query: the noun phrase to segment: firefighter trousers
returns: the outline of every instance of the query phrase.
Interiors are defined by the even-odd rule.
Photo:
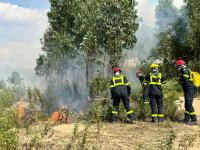
[[[196,115],[193,105],[193,100],[195,92],[195,88],[193,87],[186,87],[184,90],[185,106],[185,122],[189,122],[191,119],[191,121],[195,121],[196,123],[197,119]]]
[[[129,99],[128,92],[122,90],[122,91],[117,92],[119,93],[114,93],[113,96],[113,106],[116,111],[119,111],[119,108],[120,100],[122,100],[124,106],[127,112],[130,110],[130,104]]]
[[[159,119],[164,118],[163,109],[163,95],[161,94],[151,94],[150,97],[150,103],[152,115],[152,119],[154,119],[158,118]]]
[[[122,100],[124,106],[126,110],[128,116],[131,120],[131,122],[134,118],[135,120],[135,117],[133,113],[134,113],[133,110],[130,110],[130,105],[129,96],[127,90],[123,89],[116,91],[112,94],[113,101],[113,105],[114,109],[112,112],[113,116],[112,118],[112,122],[114,122],[116,119],[116,115],[118,115],[119,109],[120,100]]]

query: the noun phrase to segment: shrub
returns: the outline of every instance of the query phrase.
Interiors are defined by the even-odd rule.
[[[102,100],[104,101],[93,102],[90,107],[89,110],[87,117],[89,119],[96,122],[96,121],[100,120],[102,121],[106,120],[110,120],[110,119],[112,115],[111,110],[112,112],[112,107],[110,102],[107,100]]]
[[[181,116],[176,115],[178,114],[178,104],[179,98],[181,94],[180,95],[181,89],[181,87],[176,80],[173,79],[169,81],[165,84],[167,85],[163,85],[163,95],[164,105],[164,109],[165,117],[170,119],[173,120],[180,119]]]
[[[12,106],[14,102],[14,97],[15,99],[14,92],[9,88],[3,88],[5,89],[1,89],[0,92],[0,112],[4,110],[4,109]]]
[[[108,95],[109,83],[108,79],[107,79],[103,77],[96,77],[90,84],[90,95],[92,99],[96,97],[101,95],[103,97],[107,97]]]
[[[1,98],[0,105],[0,149],[7,149],[11,150],[16,149],[18,142],[16,126],[17,128],[17,111],[14,109],[9,108],[13,105],[14,99],[14,94],[11,89],[7,88],[0,90],[0,100]]]
[[[17,149],[16,148],[18,143],[17,132],[14,128],[10,128],[10,126],[2,120],[2,119],[1,117],[0,128],[0,149],[11,150]]]

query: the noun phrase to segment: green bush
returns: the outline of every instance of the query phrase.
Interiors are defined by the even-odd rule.
[[[107,100],[102,100],[104,101],[93,102],[90,107],[89,110],[87,117],[90,120],[95,121],[99,120],[103,121],[107,121],[111,119],[112,113],[111,114],[112,110],[112,106],[111,103]]]
[[[0,149],[11,150],[16,149],[18,143],[17,130],[16,131],[17,123],[17,111],[11,107],[14,103],[15,99],[14,92],[9,88],[5,88],[0,90]]]
[[[0,122],[0,149],[7,150],[12,150],[16,149],[18,143],[17,132],[15,129],[16,128],[11,128],[4,122]]]
[[[3,88],[5,89],[1,89],[0,92],[0,112],[4,110],[4,109],[12,106],[14,102],[14,97],[15,99],[14,92],[9,88]]]
[[[144,115],[147,117],[151,115],[150,106],[149,104],[145,104],[144,106],[143,101],[143,95],[142,88],[141,84],[136,84],[138,85],[133,86],[132,90],[131,99],[131,107],[134,111],[138,119],[140,119],[144,117]],[[145,109],[145,114],[144,112]]]
[[[111,82],[107,81],[109,80],[103,77],[96,77],[90,84],[90,95],[92,99],[98,96],[107,97],[108,95],[109,83]]]
[[[172,120],[176,120],[181,118],[182,116],[179,115],[178,108],[178,104],[179,98],[181,95],[181,87],[176,80],[173,79],[169,81],[164,85],[163,86],[163,91],[164,109],[165,117],[170,119]]]

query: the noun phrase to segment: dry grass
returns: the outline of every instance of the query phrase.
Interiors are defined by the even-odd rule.
[[[77,124],[64,124],[55,126],[50,129],[47,134],[41,138],[39,143],[35,142],[40,146],[38,149],[66,150],[70,143],[71,149],[84,150],[92,149],[111,150],[150,150],[163,149],[167,150],[174,149],[188,149],[195,150],[199,149],[200,131],[200,126],[187,126],[183,124],[170,122],[160,125],[147,122],[138,122],[135,124],[126,124],[120,123],[112,124],[108,123],[90,124],[85,124],[81,123]],[[44,128],[42,129],[42,124],[34,126],[30,129],[36,133],[42,132]],[[24,131],[22,129],[19,134],[20,136],[21,146],[28,141],[24,140],[24,134],[20,134]],[[76,133],[73,133],[76,125]]]

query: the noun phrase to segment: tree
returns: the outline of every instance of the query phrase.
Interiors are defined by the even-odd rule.
[[[188,17],[189,26],[188,37],[187,36],[189,46],[191,47],[191,51],[195,54],[194,55],[193,61],[195,65],[195,70],[200,70],[200,52],[200,33],[200,1],[198,0],[185,0],[186,4],[187,15]]]
[[[118,63],[122,55],[123,50],[125,49],[129,49],[133,48],[136,42],[136,38],[135,33],[138,28],[138,23],[136,22],[137,16],[136,12],[135,7],[136,4],[134,0],[126,0],[122,1],[118,0],[103,0],[102,4],[100,7],[102,14],[103,17],[98,20],[98,22],[97,27],[98,25],[99,40],[98,40],[101,46],[105,48],[107,54],[109,55],[110,59],[110,64],[114,65]]]
[[[122,55],[123,50],[132,48],[136,41],[135,32],[138,26],[136,22],[137,17],[135,7],[135,0],[89,0],[85,1],[81,0],[50,0],[51,9],[48,13],[48,17],[50,25],[46,31],[41,42],[42,44],[42,49],[45,54],[39,56],[35,70],[38,75],[45,76],[48,78],[50,84],[48,88],[53,88],[56,90],[62,91],[67,88],[70,94],[73,95],[70,91],[82,91],[72,89],[76,87],[84,89],[89,88],[89,84],[95,74],[94,68],[99,66],[98,61],[104,63],[102,60],[103,54],[109,58],[107,63],[110,67],[114,64],[118,63]],[[70,82],[64,82],[65,74],[70,71],[77,70],[77,64],[79,64],[80,69],[78,74],[68,77]],[[85,72],[85,76],[86,82],[85,86],[81,86],[77,79],[77,75],[80,74],[80,70]],[[74,84],[70,87],[69,89],[70,84]],[[61,93],[57,95],[63,95]]]
[[[18,99],[22,96],[25,96],[26,90],[25,86],[23,82],[23,78],[21,78],[21,76],[18,72],[14,71],[13,71],[10,77],[8,77],[8,82],[11,86],[11,90],[12,88],[14,95],[15,93],[15,100],[20,100]]]

